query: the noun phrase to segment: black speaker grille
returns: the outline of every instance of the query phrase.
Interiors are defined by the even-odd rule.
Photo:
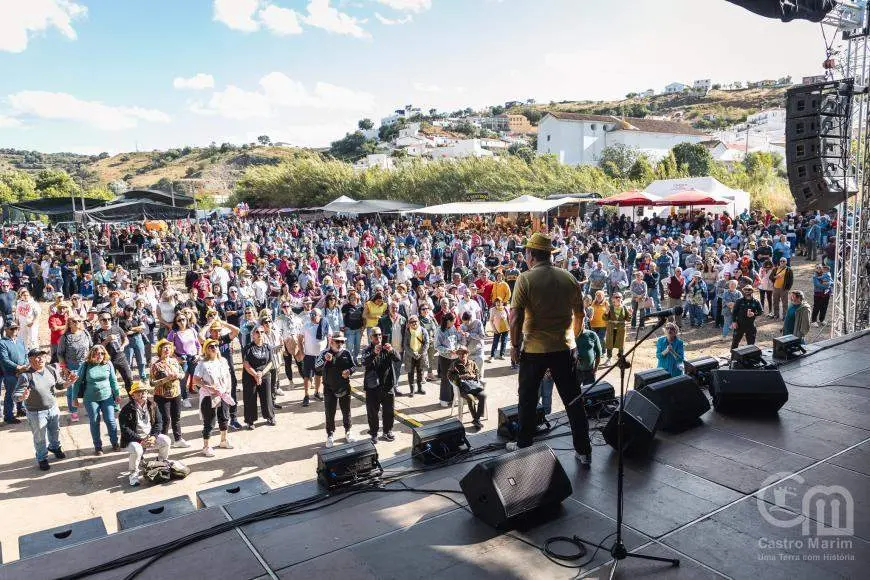
[[[499,462],[492,466],[492,479],[503,500],[507,517],[513,517],[538,507],[550,488],[551,480],[555,477],[557,461],[553,452],[549,448],[534,446],[518,450],[509,456],[510,461]]]

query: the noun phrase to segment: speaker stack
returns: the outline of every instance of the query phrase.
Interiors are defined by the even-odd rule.
[[[858,190],[855,172],[849,157],[851,129],[850,124],[854,79],[846,79],[809,85],[795,86],[787,91],[786,138],[786,158],[790,189],[795,200],[798,211],[817,210],[824,211],[834,208]]]
[[[660,421],[661,411],[657,406],[638,391],[630,391],[624,395],[623,416],[622,450],[627,454],[642,452],[650,445],[654,438]],[[619,413],[615,412],[610,418],[602,430],[602,434],[608,445],[618,450],[618,425]]]

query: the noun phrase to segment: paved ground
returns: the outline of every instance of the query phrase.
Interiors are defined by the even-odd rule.
[[[115,514],[121,510],[180,495],[188,495],[195,500],[195,491],[256,475],[274,488],[315,477],[315,452],[322,446],[325,435],[322,403],[313,402],[309,408],[301,408],[301,386],[297,378],[297,386],[278,401],[285,406],[278,413],[278,425],[229,435],[235,450],[217,450],[214,459],[201,456],[201,423],[195,410],[184,411],[182,421],[184,437],[192,443],[192,449],[172,451],[171,457],[185,462],[193,471],[187,479],[156,487],[142,486],[131,490],[126,481],[127,461],[125,453],[110,453],[95,458],[86,420],[71,425],[66,412],[64,396],[60,396],[62,433],[62,444],[68,456],[66,460],[53,462],[51,471],[44,473],[35,467],[30,433],[26,425],[0,426],[0,500],[3,510],[0,538],[4,562],[18,558],[17,540],[20,535],[96,516],[102,516],[109,532],[117,530]],[[486,365],[489,416],[484,423],[487,430],[496,428],[498,407],[516,403],[516,375],[505,360]],[[397,410],[424,422],[447,417],[450,411],[438,405],[438,383],[427,383],[427,395],[397,398]],[[687,358],[709,354],[727,357],[729,343],[719,340],[716,329],[706,327],[685,333]],[[411,431],[406,425],[397,424],[397,441],[378,443],[379,455],[386,457],[408,452],[411,441]],[[771,338],[778,335],[781,323],[764,318],[759,335],[759,344],[769,347]],[[638,351],[634,368],[641,370],[654,366],[654,347],[646,343]],[[364,403],[355,399],[351,407],[356,432],[367,430]],[[796,277],[798,289],[809,290],[810,265],[801,261]],[[826,338],[829,330],[813,329],[813,340]],[[561,402],[555,397],[553,411],[563,410]],[[608,378],[616,384],[618,377]]]

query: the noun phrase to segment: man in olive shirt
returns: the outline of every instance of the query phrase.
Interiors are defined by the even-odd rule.
[[[573,441],[577,458],[586,466],[591,462],[591,451],[586,414],[582,404],[566,405],[580,393],[575,374],[575,337],[583,327],[584,310],[580,285],[568,271],[554,266],[551,261],[553,250],[551,237],[535,232],[525,246],[525,258],[531,268],[518,276],[512,299],[510,331],[513,364],[519,362],[519,430],[516,447],[524,448],[532,445],[536,426],[535,416],[541,380],[548,368],[566,408],[573,435]]]

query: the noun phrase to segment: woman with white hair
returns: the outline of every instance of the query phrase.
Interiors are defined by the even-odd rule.
[[[28,350],[39,347],[37,322],[41,313],[41,309],[39,305],[32,297],[28,289],[21,287],[18,292],[18,300],[15,309],[16,318],[20,328],[20,339]]]

